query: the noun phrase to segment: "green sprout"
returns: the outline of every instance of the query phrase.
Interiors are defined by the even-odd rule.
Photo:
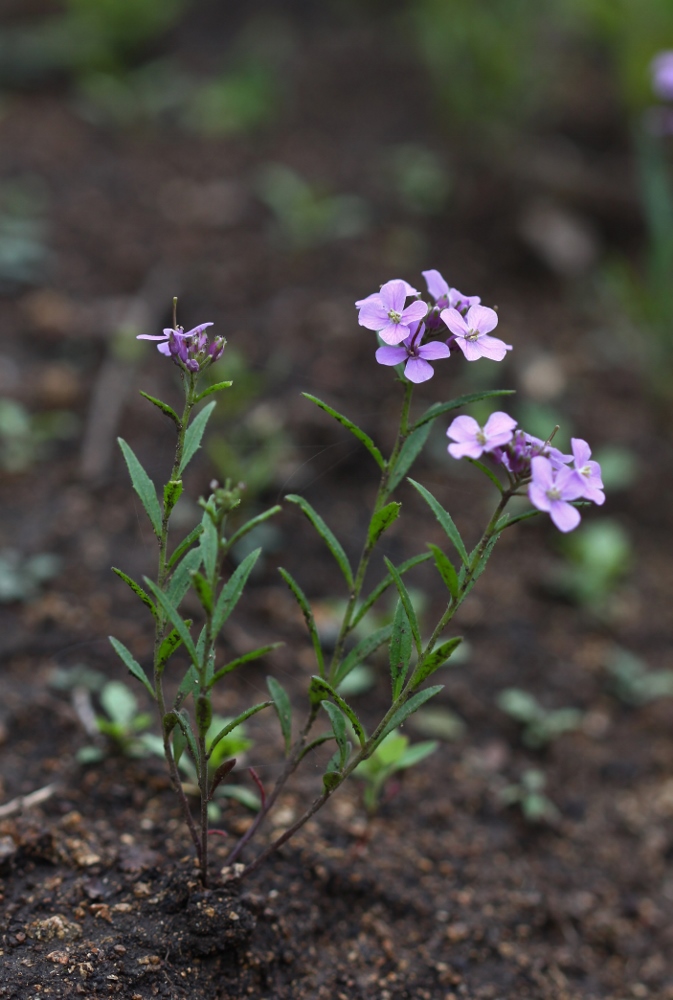
[[[546,710],[531,693],[516,688],[508,688],[501,692],[497,699],[498,707],[522,726],[522,742],[531,749],[539,749],[549,744],[565,733],[576,730],[581,724],[584,715],[579,709],[569,707],[553,710]]]
[[[544,794],[546,779],[544,772],[538,769],[528,769],[523,772],[520,782],[509,785],[500,791],[499,797],[501,802],[507,806],[516,805],[520,807],[523,817],[530,823],[554,822],[560,818],[559,811],[552,801]]]
[[[400,734],[398,729],[394,729],[384,738],[370,757],[359,764],[352,773],[366,783],[363,798],[366,809],[370,815],[376,813],[381,803],[386,784],[393,774],[417,764],[435,751],[438,745],[437,741],[425,741],[409,746],[409,738]]]
[[[622,648],[616,646],[606,666],[611,680],[611,685],[617,697],[627,705],[640,706],[661,698],[673,696],[673,670],[650,671],[642,659]]]

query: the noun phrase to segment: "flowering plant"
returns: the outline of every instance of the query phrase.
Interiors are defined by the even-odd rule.
[[[307,499],[293,493],[285,498],[298,506],[318,533],[342,574],[348,597],[330,656],[318,631],[311,604],[298,581],[284,568],[278,570],[304,615],[315,655],[315,672],[309,681],[303,721],[295,725],[290,697],[275,677],[266,678],[270,698],[247,708],[213,735],[212,691],[235,671],[269,654],[278,644],[265,645],[223,664],[218,661],[217,638],[233,612],[261,550],[252,551],[225,580],[228,555],[236,542],[281,510],[277,505],[230,531],[229,518],[239,503],[239,486],[211,484],[212,493],[200,501],[203,513],[200,523],[169,552],[170,516],[183,488],[182,475],[199,446],[215,401],[211,401],[192,418],[197,403],[232,384],[222,381],[199,391],[199,377],[224,353],[224,339],[209,340],[205,323],[186,333],[176,323],[157,338],[159,351],[177,365],[186,397],[181,416],[169,404],[142,393],[175,424],[177,438],[174,465],[160,501],[153,483],[127,443],[119,439],[133,485],[148,515],[158,542],[158,575],[141,586],[120,569],[114,570],[148,608],[154,621],[155,639],[151,677],[123,644],[111,637],[113,646],[131,673],[144,685],[155,704],[162,724],[164,754],[198,857],[204,886],[208,879],[209,802],[237,766],[234,757],[222,760],[216,748],[239,724],[268,708],[277,714],[286,760],[273,788],[267,790],[252,767],[249,775],[262,796],[258,814],[228,854],[230,867],[246,851],[300,763],[327,745],[333,752],[324,762],[321,788],[296,821],[233,873],[247,876],[306,822],[355,770],[373,757],[392,733],[443,686],[425,684],[448,660],[462,640],[443,633],[482,572],[498,539],[506,528],[540,511],[548,512],[558,528],[569,532],[579,521],[578,501],[604,502],[600,470],[584,440],[574,440],[571,456],[517,428],[513,418],[497,410],[482,427],[466,414],[454,418],[448,429],[450,455],[470,460],[496,485],[500,496],[494,512],[474,546],[469,549],[447,509],[420,483],[408,478],[444,530],[450,553],[434,544],[397,566],[387,558],[376,567],[377,544],[400,516],[401,503],[392,497],[423,448],[433,423],[445,414],[484,398],[507,395],[508,389],[476,393],[432,405],[414,419],[411,414],[414,386],[433,377],[432,361],[458,358],[502,360],[511,347],[490,334],[498,323],[497,312],[449,287],[437,270],[424,273],[432,302],[426,302],[408,282],[394,279],[357,304],[360,325],[377,333],[382,342],[375,355],[381,365],[404,365],[400,422],[392,451],[388,458],[365,431],[315,395],[304,396],[358,439],[380,471],[380,482],[355,566],[337,537]],[[370,732],[339,689],[353,669],[387,645],[390,674],[390,706]],[[446,606],[428,638],[424,638],[405,576],[425,560],[432,560],[446,589]],[[355,641],[356,629],[382,596],[391,591],[398,596],[392,621]],[[200,799],[198,818],[194,817],[177,768],[184,753],[191,757]],[[164,672],[179,649],[189,658],[172,703],[166,701]],[[181,604],[191,588],[202,610],[198,626],[182,615]],[[512,496],[528,495],[534,510],[511,516],[504,511]],[[383,573],[373,587],[366,577],[374,567]],[[316,736],[313,729],[320,719],[328,727]]]

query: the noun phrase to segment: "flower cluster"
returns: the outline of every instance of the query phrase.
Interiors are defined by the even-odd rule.
[[[432,303],[422,301],[419,292],[406,281],[399,279],[388,281],[379,291],[355,303],[359,311],[359,325],[376,332],[383,344],[376,352],[376,359],[380,364],[392,366],[406,362],[404,373],[409,382],[420,383],[433,377],[434,370],[430,362],[449,357],[452,351],[460,350],[468,362],[484,357],[496,361],[502,361],[512,346],[490,335],[499,322],[496,311],[482,305],[480,297],[464,295],[449,285],[437,270],[422,271]]]
[[[576,438],[571,439],[572,454],[567,455],[547,442],[516,429],[516,421],[504,412],[494,412],[482,428],[474,418],[465,415],[455,418],[447,430],[447,435],[451,441],[447,450],[455,458],[467,457],[476,460],[485,454],[506,470],[513,491],[527,484],[529,500],[537,509],[549,513],[555,526],[565,533],[572,530],[580,523],[580,514],[572,501],[587,500],[602,505],[605,500],[599,463],[591,460],[591,450],[584,440]]]
[[[172,328],[165,328],[162,335],[158,336],[142,334],[136,338],[156,341],[160,341],[157,345],[159,352],[168,357],[172,357],[174,362],[182,368],[192,373],[197,373],[221,358],[226,344],[225,337],[216,337],[211,343],[205,330],[214,324],[208,321],[186,332],[179,326]]]

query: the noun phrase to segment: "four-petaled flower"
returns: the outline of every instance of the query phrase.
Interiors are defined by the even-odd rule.
[[[501,447],[511,441],[517,421],[502,411],[496,411],[490,415],[485,425],[481,427],[475,419],[466,415],[461,415],[453,420],[447,431],[447,436],[457,443],[449,444],[448,450],[452,457],[459,459],[463,457],[478,459],[485,452],[490,452],[494,449]]]
[[[495,310],[479,305],[470,306],[465,318],[456,308],[449,308],[442,311],[440,316],[455,338],[456,342],[468,361],[473,361],[483,357],[500,362],[512,347],[501,340],[487,336],[498,324],[498,317]]]
[[[411,324],[424,318],[428,310],[427,304],[417,300],[405,308],[405,301],[411,288],[406,281],[392,280],[382,286],[380,292],[360,301],[359,324],[378,333],[385,344],[394,345],[401,343],[412,335]]]
[[[591,451],[587,442],[581,439],[572,438],[571,443],[574,462],[574,466],[571,470],[575,481],[582,491],[580,496],[601,506],[605,501],[600,465],[595,461],[590,460]]]
[[[227,341],[222,337],[217,337],[210,343],[205,330],[214,324],[209,322],[200,325],[186,332],[180,327],[164,329],[163,335],[157,336],[146,334],[138,335],[136,339],[145,339],[159,342],[157,346],[159,352],[168,357],[172,358],[177,365],[183,367],[192,373],[196,373],[209,364],[213,363],[221,358]]]
[[[171,350],[171,341],[173,340],[177,342],[185,340],[191,341],[192,339],[199,340],[204,336],[203,331],[214,324],[211,322],[207,322],[196,327],[186,332],[181,328],[165,328],[162,335],[158,336],[146,334],[138,335],[136,339],[144,339],[154,341],[161,341],[157,345],[158,350],[167,357],[174,355],[175,352]]]
[[[568,532],[576,528],[580,521],[580,513],[570,502],[578,499],[584,495],[582,484],[578,482],[576,472],[567,465],[555,470],[550,460],[542,456],[537,456],[531,459],[532,480],[528,488],[528,495],[531,502],[537,509],[549,513],[554,524],[561,532]]]
[[[393,366],[406,361],[404,375],[410,382],[421,383],[431,378],[435,372],[429,361],[445,358],[450,355],[450,350],[445,343],[438,341],[433,341],[426,344],[421,344],[424,328],[421,323],[411,323],[411,334],[399,346],[381,346],[376,352],[376,360],[383,365]]]

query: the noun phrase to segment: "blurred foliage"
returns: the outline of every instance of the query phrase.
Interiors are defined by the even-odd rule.
[[[606,665],[613,690],[619,699],[627,705],[640,706],[664,697],[673,697],[673,670],[651,671],[641,658],[620,647],[615,647]]]
[[[531,693],[517,688],[509,688],[502,691],[497,699],[498,707],[522,726],[522,742],[531,749],[539,749],[554,741],[566,732],[575,731],[581,724],[584,715],[580,710],[570,707],[552,710],[545,709]]]
[[[42,585],[60,573],[62,563],[58,556],[48,553],[42,553],[27,557],[15,549],[0,549],[0,603],[11,603],[17,601],[27,601],[39,595]]]
[[[374,814],[378,809],[388,781],[394,774],[417,764],[435,751],[438,745],[436,741],[426,741],[410,746],[408,737],[401,735],[396,728],[385,737],[370,757],[358,764],[353,773],[355,777],[363,780],[366,784],[363,796],[365,807],[370,814]]]
[[[44,456],[46,444],[56,440],[66,440],[77,434],[78,424],[76,416],[68,410],[54,410],[31,414],[19,403],[9,398],[0,397],[0,469],[6,472],[19,473],[28,469]]]
[[[45,214],[47,201],[45,189],[40,177],[25,176],[4,180],[0,186],[0,293],[12,292],[21,287],[39,284],[44,278],[48,261]]]
[[[562,537],[559,544],[566,557],[565,563],[556,569],[552,582],[555,589],[574,602],[599,610],[623,580],[630,568],[633,557],[632,546],[627,532],[616,522],[607,518],[599,518],[582,525],[570,535]]]
[[[527,769],[523,773],[519,782],[508,786],[502,789],[499,796],[502,803],[507,806],[518,805],[524,818],[527,822],[536,823],[547,822],[552,823],[560,818],[559,810],[545,794],[547,781],[545,773],[538,769]]]

